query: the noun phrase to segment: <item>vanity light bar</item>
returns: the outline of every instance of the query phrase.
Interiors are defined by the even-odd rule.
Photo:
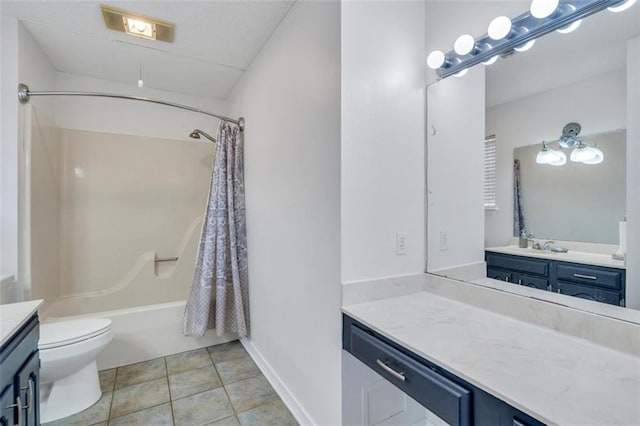
[[[553,31],[565,28],[577,21],[610,7],[620,6],[625,3],[631,3],[635,0],[576,0],[574,1],[560,1],[554,12],[546,18],[536,18],[528,11],[511,20],[511,27],[504,38],[497,40],[486,34],[475,41],[475,46],[469,53],[461,55],[454,50],[444,54],[444,60],[440,61],[442,54],[438,51],[432,52],[428,61],[430,67],[435,63],[442,66],[436,68],[437,75],[440,79],[458,74],[475,65],[482,63],[493,63],[497,57],[511,54],[517,47],[522,51],[524,46],[538,38]]]

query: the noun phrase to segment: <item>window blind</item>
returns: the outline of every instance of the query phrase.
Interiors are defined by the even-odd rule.
[[[496,139],[495,135],[490,135],[485,138],[484,145],[484,205],[485,209],[497,209],[496,198]]]

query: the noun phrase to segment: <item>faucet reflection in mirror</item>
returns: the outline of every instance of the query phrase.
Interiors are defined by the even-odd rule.
[[[570,156],[571,162],[579,162],[592,165],[601,163],[604,159],[604,154],[602,150],[592,145],[586,143],[578,136],[581,130],[580,123],[569,123],[564,126],[562,135],[557,142],[560,148],[574,148]],[[543,141],[543,149],[537,154],[536,163],[554,166],[563,166],[567,161],[566,155],[561,149],[555,150],[551,148],[549,142]]]
[[[554,31],[564,34],[572,32],[579,27],[582,19],[607,8],[610,12],[621,12],[631,7],[637,0],[579,0],[571,1],[549,0],[533,0],[529,10],[512,19],[506,16],[498,16],[489,23],[487,33],[476,39],[467,33],[458,37],[454,44],[454,50],[446,53],[440,50],[432,51],[427,58],[427,65],[436,71],[438,78],[442,79],[452,75],[459,77],[465,75],[467,69],[478,64],[490,65],[496,62],[499,57],[506,57],[515,52],[525,52],[532,48],[536,39]]]

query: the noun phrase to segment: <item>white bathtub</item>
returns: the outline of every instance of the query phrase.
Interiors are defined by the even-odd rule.
[[[114,337],[112,341],[98,358],[98,368],[102,370],[208,346],[226,342],[237,339],[236,334],[217,336],[214,330],[210,330],[202,337],[185,337],[182,333],[182,320],[186,301],[174,302],[101,312],[90,314],[60,317],[47,315],[47,309],[43,309],[42,322],[50,322],[64,320],[88,318],[111,318]]]

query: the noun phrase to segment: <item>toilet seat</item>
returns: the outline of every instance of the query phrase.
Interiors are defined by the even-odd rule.
[[[38,347],[41,350],[51,349],[66,346],[86,340],[103,334],[107,332],[111,329],[111,320],[100,318],[87,318],[89,319],[64,321],[40,324],[40,337]]]

